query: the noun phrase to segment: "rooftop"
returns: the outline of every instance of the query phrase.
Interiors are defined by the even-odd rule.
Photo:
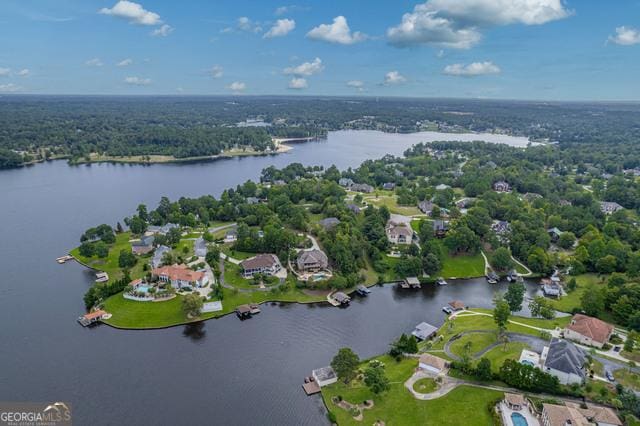
[[[571,323],[566,326],[566,328],[582,335],[590,338],[594,341],[601,343],[606,343],[614,329],[612,325],[598,319],[581,314],[575,314],[572,319]]]

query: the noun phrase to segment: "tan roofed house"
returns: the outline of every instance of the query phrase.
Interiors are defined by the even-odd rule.
[[[581,314],[577,314],[572,317],[571,323],[567,325],[564,331],[564,335],[568,339],[574,340],[582,344],[602,348],[609,340],[614,330],[613,326],[601,320]]]
[[[446,370],[448,366],[447,361],[439,357],[426,353],[425,353],[420,356],[419,361],[419,368],[423,370],[429,371],[434,373],[439,374]]]
[[[157,276],[160,281],[164,282],[168,282],[175,288],[181,288],[187,286],[201,287],[207,284],[208,279],[205,273],[201,271],[194,271],[190,269],[185,265],[172,265],[170,266],[164,266],[160,268],[153,269],[152,272],[153,276]]]
[[[308,272],[314,272],[328,268],[328,259],[325,253],[320,250],[316,249],[306,250],[300,252],[297,259],[296,263],[299,271]]]
[[[273,254],[259,254],[259,255],[243,260],[240,264],[243,270],[243,275],[246,279],[258,273],[269,275],[274,275],[282,269],[280,262],[277,256]]]
[[[454,311],[464,310],[466,308],[465,303],[459,300],[454,300],[450,302],[449,303],[449,304]]]
[[[623,424],[619,418],[612,409],[588,404],[586,408],[582,408],[579,404],[568,402],[564,405],[544,404],[541,418],[543,426],[564,426],[568,425],[575,426],[590,426],[594,425],[601,426],[620,426]]]

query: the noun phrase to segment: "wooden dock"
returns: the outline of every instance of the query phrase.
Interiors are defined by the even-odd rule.
[[[302,387],[307,395],[312,395],[320,392],[321,391],[320,387],[316,381],[311,381],[307,383],[303,383]]]
[[[63,264],[66,263],[66,262],[74,259],[74,257],[70,255],[66,255],[61,257],[56,258],[56,262],[59,264]]]

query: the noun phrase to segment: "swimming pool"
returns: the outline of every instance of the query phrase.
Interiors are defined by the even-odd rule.
[[[513,426],[528,426],[528,424],[525,418],[525,417],[518,413],[511,413],[511,418]]]
[[[139,292],[144,293],[148,293],[149,287],[150,286],[144,285],[139,285],[138,287],[137,285],[136,291]]]
[[[533,367],[535,366],[533,362],[529,360],[522,360],[521,363],[525,365],[528,365]]]

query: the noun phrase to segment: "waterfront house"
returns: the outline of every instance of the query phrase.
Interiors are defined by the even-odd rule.
[[[351,185],[350,190],[352,191],[366,193],[371,193],[374,191],[374,187],[368,184],[363,184],[357,183],[359,184],[355,184]]]
[[[547,232],[551,239],[551,242],[556,243],[557,243],[563,233],[563,231],[562,231],[556,227],[548,228]]]
[[[425,353],[420,356],[418,365],[419,369],[429,372],[437,374],[441,374],[448,368],[448,364],[446,360],[436,356],[428,353]]]
[[[621,205],[616,202],[612,202],[602,201],[604,202],[600,202],[600,207],[602,212],[606,214],[611,214],[623,209]]]
[[[454,300],[450,302],[449,301],[449,305],[453,311],[458,311],[463,310],[466,308],[465,303],[459,300]]]
[[[95,310],[79,317],[78,322],[83,326],[88,326],[104,319],[110,318],[110,314],[103,310]]]
[[[327,367],[323,367],[312,371],[312,376],[317,384],[321,387],[329,385],[337,382],[338,378],[337,374],[335,372],[332,367],[328,366]]]
[[[170,266],[165,266],[158,268],[152,270],[152,275],[157,278],[162,282],[168,282],[175,288],[179,289],[186,286],[193,287],[204,287],[208,282],[207,275],[201,271],[194,271],[190,269],[185,265],[172,265]]]
[[[246,199],[246,203],[252,205],[257,204],[261,201],[256,197],[247,197]]]
[[[557,377],[562,384],[583,383],[585,378],[585,374],[584,367],[586,359],[582,350],[569,341],[553,338],[549,346],[544,349],[542,354],[543,362],[543,370],[547,373]]]
[[[351,300],[349,296],[342,292],[337,292],[332,295],[333,300],[336,302],[341,305],[347,305],[351,302],[349,301]]]
[[[411,334],[420,340],[426,340],[432,338],[437,332],[438,328],[432,325],[425,322],[421,322],[421,323],[417,325]]]
[[[240,264],[243,277],[248,278],[253,277],[254,274],[276,275],[282,268],[281,264],[277,256],[273,254],[259,254],[259,255],[243,260]]]
[[[599,319],[580,314],[575,314],[572,319],[570,324],[565,327],[564,332],[565,338],[576,341],[581,344],[601,348],[609,341],[614,331],[614,326]]]
[[[153,245],[155,238],[152,234],[148,236],[144,236],[140,239],[131,242],[132,252],[137,255],[142,255],[150,253],[153,249]]]
[[[391,191],[395,189],[396,185],[395,183],[391,182],[387,182],[383,184],[382,189],[385,190],[389,190]]]
[[[348,178],[340,178],[338,182],[340,186],[347,188],[350,188],[354,183],[354,181],[352,179]]]
[[[159,268],[162,264],[163,257],[165,253],[169,252],[172,250],[170,248],[164,245],[160,245],[162,246],[157,247],[154,253],[151,263],[152,268]]]
[[[195,256],[201,257],[205,257],[207,253],[207,244],[205,240],[201,237],[197,238],[194,243],[194,248]]]
[[[499,192],[510,192],[511,190],[511,186],[505,181],[501,180],[494,183],[493,186],[494,191]]]
[[[411,244],[413,236],[413,230],[408,224],[404,223],[397,223],[391,220],[387,223],[386,230],[386,234],[389,241],[393,244],[405,244],[403,245]]]
[[[420,202],[419,202],[417,208],[423,213],[429,216],[431,216],[434,207],[434,203],[428,200],[424,200]]]
[[[313,249],[311,250],[307,250],[301,251],[298,255],[296,262],[298,270],[302,272],[315,272],[328,268],[328,259],[325,253],[318,249]]]
[[[320,226],[326,231],[330,230],[336,226],[340,223],[339,219],[335,217],[329,217],[323,219],[319,221]]]
[[[566,426],[570,425],[579,426],[593,425],[598,426],[621,426],[623,423],[611,408],[592,405],[587,403],[583,405],[566,401],[564,405],[543,403],[541,421],[543,426]]]
[[[234,229],[227,231],[224,238],[224,243],[232,243],[236,241],[237,241],[237,231]]]

